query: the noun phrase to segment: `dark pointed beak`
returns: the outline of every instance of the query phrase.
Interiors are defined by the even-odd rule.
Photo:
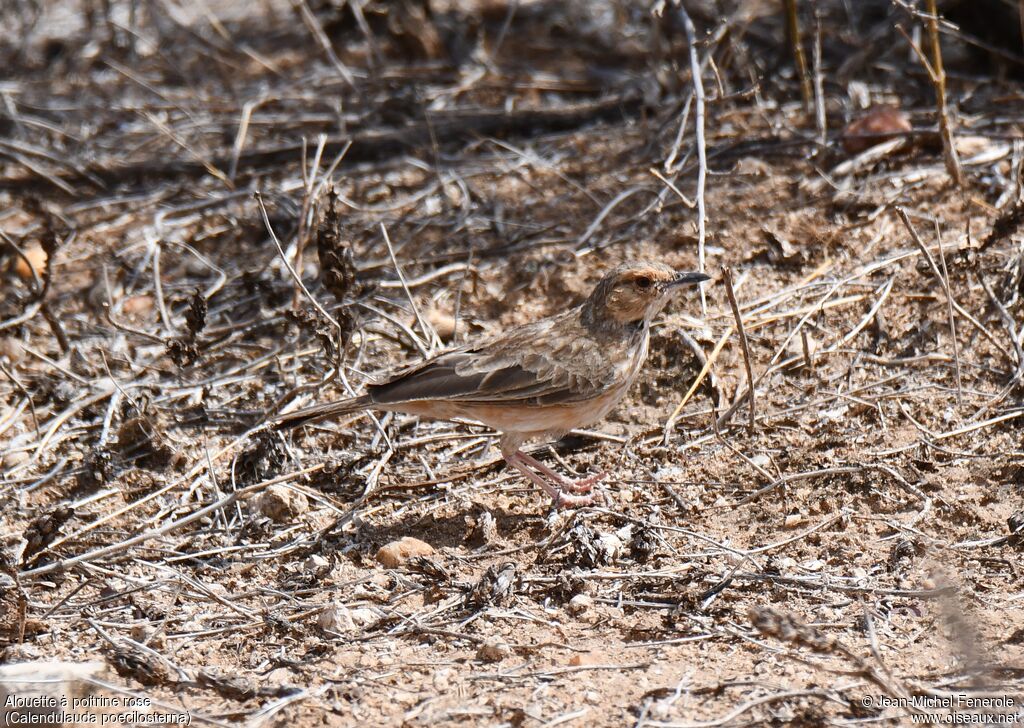
[[[684,272],[678,274],[668,285],[669,288],[675,287],[700,283],[705,281],[710,280],[710,276],[699,272]]]

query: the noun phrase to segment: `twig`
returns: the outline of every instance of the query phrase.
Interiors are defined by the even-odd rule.
[[[938,29],[938,19],[935,0],[927,0],[929,13],[927,22],[932,55],[930,61],[923,51],[899,24],[895,27],[902,34],[923,65],[935,89],[940,135],[942,140],[947,170],[957,186],[962,188],[963,180],[959,161],[953,140],[946,102],[946,79],[942,61]]]
[[[752,369],[749,346],[741,315],[734,291],[731,268],[723,267],[723,281],[736,324],[742,350],[749,388],[747,395],[749,406],[749,417],[748,428],[751,433],[755,430],[756,415],[755,392],[755,382]]]
[[[943,282],[946,294],[948,323],[950,328],[954,358],[957,387],[957,398],[958,406],[962,406],[963,402],[962,380],[959,347],[957,336],[948,270],[945,257],[941,231],[938,220],[934,218],[935,233],[939,251],[939,260],[941,264]]]
[[[936,0],[926,0],[929,14],[928,26],[932,55],[932,79],[936,90],[940,129],[944,149],[947,168],[957,186],[963,186],[963,179],[959,161],[952,135],[946,100],[946,79],[941,52],[938,24],[938,18]]]
[[[326,463],[320,463],[306,468],[236,490],[208,505],[158,528],[149,530],[120,542],[22,572],[21,579],[34,579],[51,572],[62,571],[78,564],[87,563],[122,552],[132,547],[169,533],[181,527],[200,519],[209,514],[231,505],[244,497],[273,485],[291,480],[303,475],[318,471],[324,467]]]
[[[354,76],[344,63],[337,56],[326,33],[318,20],[304,0],[294,0],[293,7],[298,10],[303,22],[338,73],[349,86],[355,88]]]
[[[705,188],[707,172],[707,159],[705,137],[705,97],[702,79],[702,71],[698,57],[696,43],[696,32],[692,21],[681,0],[676,0],[678,12],[683,23],[688,42],[691,76],[695,97],[695,131],[698,159],[698,175],[697,188],[695,197],[698,211],[698,269],[702,274],[705,270],[706,218]],[[707,316],[706,296],[703,284],[699,284],[702,316]]]
[[[1010,341],[1018,360],[1017,367],[1010,384],[1018,382],[1024,374],[1024,348],[1020,342],[1014,319],[1006,309],[1005,305],[1000,301],[978,268],[975,274],[992,304],[996,309],[1004,325],[1007,329]]]
[[[810,109],[812,98],[812,88],[805,54],[801,42],[797,0],[785,0],[785,7],[787,31],[800,83],[802,97],[805,111]]]
[[[440,345],[440,340],[436,332],[421,315],[420,311],[405,280],[404,274],[395,254],[393,246],[386,228],[382,221],[380,228],[393,265],[420,328],[428,342],[428,350],[432,350]]]
[[[895,209],[901,221],[908,231],[912,239],[926,259],[933,273],[943,288],[947,302],[949,324],[951,332],[956,374],[958,398],[958,404],[962,404],[961,371],[954,316],[954,303],[947,277],[943,274],[931,253],[925,245],[914,228],[906,211],[898,205]],[[942,253],[941,235],[939,241],[940,256]]]
[[[731,326],[717,342],[711,353],[707,357],[699,373],[684,396],[667,419],[663,428],[662,440],[664,444],[668,444],[672,429],[679,414],[708,374],[715,360],[733,333]]]
[[[280,255],[282,261],[297,285],[320,314],[337,329],[341,329],[340,325],[321,305],[308,290],[288,259],[273,229],[260,192],[257,191],[253,193],[261,212],[264,224]]]
[[[823,83],[822,58],[822,30],[820,4],[815,2],[813,6],[813,11],[815,30],[815,36],[813,60],[813,83],[815,114],[816,124],[818,132],[819,143],[823,148],[827,143],[827,121]]]

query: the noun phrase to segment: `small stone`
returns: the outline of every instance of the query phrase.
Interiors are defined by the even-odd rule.
[[[40,280],[43,276],[48,256],[39,243],[33,243],[23,249],[25,254],[23,257],[19,255],[15,256],[14,268],[17,275],[26,280],[33,280],[33,269]]]
[[[612,563],[620,559],[623,554],[624,548],[623,541],[615,534],[601,534],[599,541],[601,550],[603,551],[604,557],[606,563]]]
[[[339,633],[355,629],[355,623],[350,610],[340,605],[333,604],[328,606],[318,615],[317,622],[320,628],[326,631],[337,632]]]
[[[782,526],[787,529],[793,529],[798,527],[804,522],[804,518],[800,513],[787,515]]]
[[[2,458],[2,464],[4,468],[14,468],[24,464],[28,461],[30,457],[28,453],[24,451],[16,451],[5,454]]]
[[[122,311],[124,315],[133,318],[144,317],[152,311],[154,306],[154,301],[152,297],[146,294],[142,294],[128,297],[122,305]]]
[[[304,563],[305,570],[309,572],[318,572],[329,567],[331,563],[321,555],[315,554],[309,557]]]
[[[877,105],[868,110],[865,115],[847,125],[841,136],[842,145],[849,154],[858,154],[875,145],[911,131],[912,127],[910,122],[905,113],[899,109],[888,105]]]
[[[288,667],[279,667],[267,673],[263,679],[263,683],[269,686],[280,687],[285,687],[289,685],[292,678],[292,674]]]
[[[454,670],[448,666],[437,670],[434,674],[432,679],[432,683],[435,690],[441,693],[445,693],[450,689]]]
[[[763,468],[767,468],[771,463],[769,456],[763,453],[759,453],[751,457],[751,463],[757,467]]]
[[[574,667],[595,665],[600,662],[597,656],[593,653],[589,652],[583,653],[575,653],[569,658],[568,665]]]
[[[274,485],[267,488],[259,498],[258,506],[261,513],[276,522],[284,522],[292,520],[308,510],[308,502],[304,494],[293,490],[283,485]]]
[[[5,358],[12,364],[17,364],[24,356],[24,346],[18,339],[11,337],[0,338],[0,358]]]
[[[492,637],[480,645],[476,654],[476,659],[488,662],[498,662],[512,655],[512,649],[506,642],[496,637]]]
[[[593,598],[585,594],[577,594],[571,598],[567,606],[569,613],[575,616],[581,615],[590,609],[594,603]]]
[[[349,612],[352,622],[357,626],[365,627],[374,623],[377,622],[377,613],[372,609],[363,607],[351,610]]]
[[[387,544],[379,549],[376,555],[376,560],[387,568],[397,568],[414,556],[431,556],[434,552],[433,547],[423,541],[410,537],[403,537],[402,539]]]

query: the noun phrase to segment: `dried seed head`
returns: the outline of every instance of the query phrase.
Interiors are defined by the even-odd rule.
[[[342,240],[340,216],[337,210],[337,195],[332,188],[330,195],[330,205],[317,231],[316,237],[321,279],[326,289],[340,302],[350,293],[356,282],[357,273],[352,252],[348,243]]]
[[[188,309],[185,314],[187,328],[193,339],[205,327],[208,310],[208,304],[201,292],[197,287],[190,301]]]

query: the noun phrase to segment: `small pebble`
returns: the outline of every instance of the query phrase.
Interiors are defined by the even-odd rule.
[[[410,537],[405,537],[399,540],[389,543],[379,549],[376,555],[376,560],[387,568],[397,568],[414,556],[428,556],[434,553],[433,547],[423,541]]]
[[[309,572],[318,572],[330,566],[330,562],[322,556],[317,554],[313,554],[304,563],[305,570]]]
[[[375,623],[378,619],[376,612],[372,609],[363,607],[351,610],[349,613],[352,621],[355,625],[364,627]]]
[[[130,318],[143,317],[150,313],[154,307],[154,301],[152,297],[145,294],[128,297],[122,305],[122,313]]]
[[[567,606],[569,613],[575,616],[579,616],[589,610],[594,604],[593,598],[585,594],[578,594],[571,598]]]
[[[15,271],[20,278],[27,280],[33,279],[32,269],[34,269],[36,274],[40,279],[43,277],[47,259],[47,254],[37,242],[23,248],[25,256],[16,255],[14,265]],[[26,258],[31,267],[26,262]]]
[[[496,637],[492,637],[480,645],[476,654],[476,659],[488,662],[498,662],[512,655],[512,649],[506,642]]]
[[[905,113],[895,107],[884,105],[880,105],[870,108],[863,117],[852,122],[843,130],[841,138],[844,149],[850,154],[857,154],[882,142],[912,130],[911,124]]]
[[[274,485],[267,488],[260,497],[258,504],[260,512],[276,522],[284,522],[292,520],[308,510],[308,502],[304,494],[293,490],[283,485]]]
[[[0,461],[4,468],[15,468],[27,462],[30,456],[26,451],[16,451],[5,454]]]
[[[11,337],[0,338],[0,358],[5,358],[12,364],[17,364],[24,356],[24,346],[18,339]]]
[[[355,629],[355,624],[350,610],[340,605],[333,604],[326,607],[318,616],[317,621],[319,627],[327,631],[336,632],[343,632]]]

